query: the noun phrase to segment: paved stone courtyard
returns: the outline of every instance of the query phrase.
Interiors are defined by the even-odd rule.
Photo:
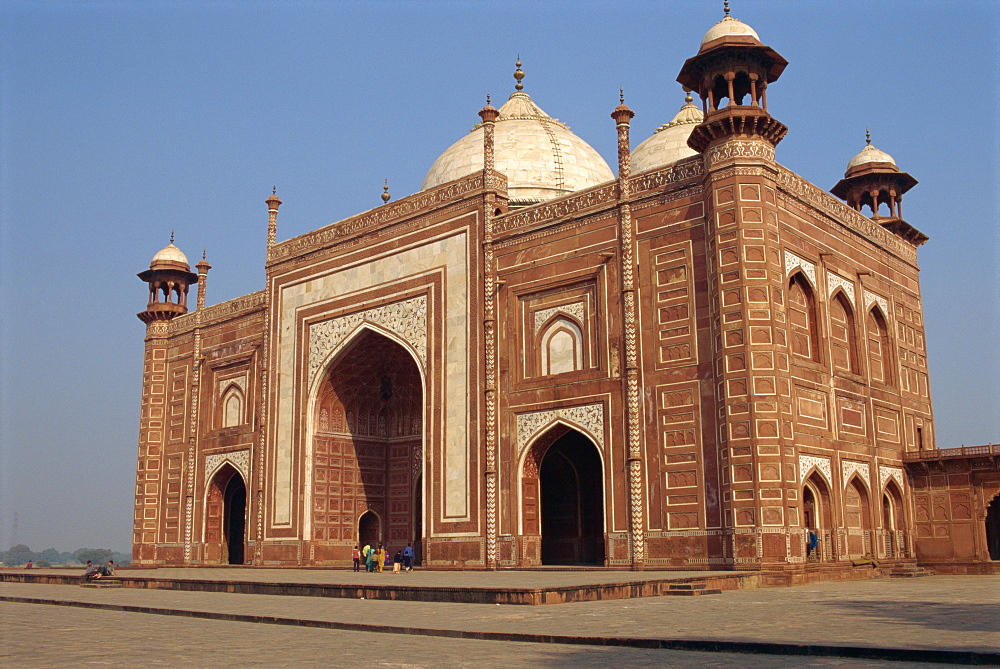
[[[816,666],[820,667],[935,666],[910,656],[911,662],[880,663],[872,659],[741,654],[462,639],[449,637],[308,628],[184,617],[192,615],[256,615],[298,620],[433,630],[443,633],[492,632],[608,638],[622,637],[865,648],[967,651],[995,654],[1000,650],[1000,576],[937,576],[914,579],[889,579],[735,591],[704,597],[670,597],[588,602],[537,607],[341,599],[127,589],[94,590],[70,586],[0,583],[0,598],[21,598],[88,606],[153,607],[179,615],[165,615],[0,601],[0,666],[63,666],[71,663],[110,666],[346,666],[410,667],[453,666],[658,666],[727,667]],[[496,584],[506,574],[464,572],[460,581]],[[377,579],[409,578],[437,583],[442,572],[416,572],[405,575],[372,575]]]

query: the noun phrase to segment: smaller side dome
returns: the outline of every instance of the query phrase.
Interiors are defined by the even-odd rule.
[[[640,143],[632,153],[632,168],[635,173],[667,165],[697,154],[697,152],[688,146],[687,141],[693,128],[703,122],[703,111],[693,103],[689,93],[685,98],[685,103],[670,122],[657,128],[652,136]]]
[[[848,164],[848,172],[852,168],[865,164],[872,163],[880,163],[889,164],[898,169],[898,166],[892,156],[868,143],[858,154],[854,156]]]
[[[190,265],[186,256],[179,248],[175,246],[172,240],[169,244],[157,252],[153,257],[150,264],[151,269],[155,265],[159,265],[163,263],[179,263],[183,265],[185,269],[189,269]]]
[[[728,7],[727,9],[727,15],[706,32],[700,43],[702,47],[712,41],[725,37],[737,36],[742,37],[748,36],[759,42],[760,38],[754,29],[748,25],[728,15]]]

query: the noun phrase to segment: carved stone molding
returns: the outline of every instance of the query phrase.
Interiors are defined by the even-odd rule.
[[[205,482],[207,486],[214,475],[223,464],[229,463],[241,473],[245,482],[249,483],[250,453],[249,448],[231,452],[210,454],[205,457],[204,469],[205,473]]]
[[[816,456],[805,455],[799,454],[799,470],[801,482],[804,482],[805,476],[808,471],[814,467],[824,476],[828,485],[832,486],[832,471],[830,459]]]
[[[561,312],[574,318],[582,325],[585,321],[585,306],[583,302],[575,302],[540,310],[535,313],[534,331],[536,335],[543,324],[553,315]]]
[[[268,260],[272,261],[329,244],[337,239],[372,229],[393,221],[403,219],[419,211],[450,202],[484,188],[483,172],[478,172],[455,182],[425,191],[344,220],[311,233],[306,234],[275,245],[268,250]],[[493,179],[492,185],[499,186],[504,182],[498,176]]]
[[[845,460],[841,461],[843,483],[845,487],[851,476],[856,473],[871,489],[870,468],[868,463]]]
[[[826,274],[828,287],[828,295],[832,295],[840,287],[847,296],[853,306],[856,306],[856,299],[854,283],[828,271]]]
[[[330,353],[341,345],[345,338],[365,322],[375,324],[395,334],[408,343],[417,354],[426,370],[427,362],[427,297],[422,295],[416,297],[349,314],[312,324],[309,330],[309,381],[311,385],[322,364],[326,361]]]
[[[880,490],[884,489],[889,479],[893,479],[898,485],[901,492],[904,490],[904,478],[902,468],[879,465],[879,478]]]
[[[707,151],[706,158],[709,165],[713,166],[723,161],[738,158],[751,158],[774,162],[775,151],[773,146],[769,143],[757,141],[729,141]]]
[[[238,376],[222,379],[217,382],[217,397],[220,397],[231,385],[235,385],[246,395],[246,375],[243,374]]]
[[[864,289],[863,291],[864,303],[864,308],[867,310],[873,303],[878,305],[882,312],[884,318],[888,319],[891,315],[887,300],[883,297]]]
[[[497,235],[540,223],[549,224],[556,220],[593,207],[612,203],[617,200],[618,192],[617,182],[612,182],[607,185],[589,190],[574,196],[570,196],[548,203],[541,204],[495,219],[493,233]]]
[[[594,439],[598,446],[603,449],[605,441],[604,434],[605,417],[603,403],[585,405],[517,414],[516,418],[517,428],[517,446],[518,454],[546,426],[559,418],[584,429]]]
[[[779,165],[776,182],[780,188],[792,196],[791,200],[807,204],[830,216],[839,223],[912,264],[916,262],[916,249],[909,244],[825,191],[806,181],[786,168]]]
[[[808,276],[814,287],[818,286],[816,276],[816,265],[786,250],[784,253],[785,272],[786,276],[795,268],[801,268],[804,273]]]
[[[699,156],[693,156],[664,168],[635,176],[629,179],[634,193],[654,189],[703,176],[704,172],[704,165]]]

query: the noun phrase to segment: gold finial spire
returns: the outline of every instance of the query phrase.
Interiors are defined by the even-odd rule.
[[[685,97],[684,99],[686,104],[690,104],[693,102],[693,98],[691,95],[691,89],[687,87],[682,87],[685,92]]]
[[[172,230],[170,236],[170,244],[173,244],[174,242],[174,230]]]
[[[866,145],[871,145],[871,136],[869,128],[866,127]]]
[[[390,200],[391,196],[389,193],[388,181],[385,179],[383,187],[383,192],[381,196],[383,203],[387,203]]]
[[[522,81],[525,75],[525,74],[521,69],[522,64],[519,55],[515,64],[517,69],[513,75],[517,82],[515,86],[515,91],[522,91],[524,87]]]
[[[724,13],[727,18],[730,14],[729,0],[724,0]]]

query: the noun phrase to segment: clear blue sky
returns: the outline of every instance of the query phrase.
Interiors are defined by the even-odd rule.
[[[175,229],[177,244],[195,262],[205,247],[212,263],[207,301],[216,303],[262,288],[267,196],[275,184],[282,199],[278,239],[291,237],[378,205],[384,177],[396,198],[416,192],[435,157],[476,123],[487,92],[501,103],[512,89],[513,60],[522,55],[527,93],[549,114],[566,122],[614,165],[615,129],[609,116],[623,84],[634,118],[634,146],[672,116],[683,101],[675,76],[708,28],[722,16],[722,1],[582,2],[49,2],[0,2],[0,549],[16,540],[37,549],[103,546],[126,551],[130,543],[144,326],[134,315],[145,306],[146,289],[136,277]],[[981,2],[812,0],[808,2],[732,0],[733,15],[749,24],[791,63],[768,93],[770,111],[791,129],[777,151],[779,161],[821,187],[833,187],[871,128],[874,142],[921,182],[904,199],[905,218],[932,238],[919,252],[938,444],[952,446],[1000,441],[998,318],[998,21],[995,9]]]

